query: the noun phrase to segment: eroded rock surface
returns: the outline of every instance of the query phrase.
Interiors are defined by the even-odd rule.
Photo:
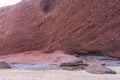
[[[63,50],[70,54],[78,53],[85,54],[92,52],[102,53],[107,55],[110,56],[120,58],[120,5],[120,0],[24,0],[20,3],[9,7],[1,8],[0,9],[0,54],[15,53],[34,50],[47,50],[45,51]]]
[[[84,70],[89,73],[96,74],[116,74],[116,72],[115,71],[108,68],[104,66],[104,64],[99,61],[100,62],[96,61],[98,62],[94,61],[87,60],[89,61],[84,60],[80,60],[82,61],[78,61],[69,63],[61,63],[60,66],[63,70]]]

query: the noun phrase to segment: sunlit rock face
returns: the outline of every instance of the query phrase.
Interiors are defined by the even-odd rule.
[[[27,51],[34,50],[41,50],[50,51],[59,50],[63,50],[70,54],[79,53],[87,54],[88,53],[102,53],[113,57],[117,57],[120,58],[120,5],[120,0],[24,0],[20,3],[9,7],[1,8],[0,11],[0,52],[1,54],[10,53],[14,53]]]

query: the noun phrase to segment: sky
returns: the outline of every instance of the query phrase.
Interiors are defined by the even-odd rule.
[[[13,5],[23,0],[0,0],[0,7],[8,6],[9,5]]]

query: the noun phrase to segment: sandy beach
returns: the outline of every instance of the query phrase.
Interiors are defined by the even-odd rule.
[[[36,71],[32,70],[34,71],[30,70],[0,70],[0,80],[120,80],[120,67],[110,67],[118,73],[116,74],[101,74],[103,75],[99,74],[92,74],[88,73],[83,70],[84,71],[74,71],[58,70],[47,70],[41,71],[43,70]]]

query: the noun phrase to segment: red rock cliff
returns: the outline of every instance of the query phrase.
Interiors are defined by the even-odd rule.
[[[22,2],[12,6],[3,8],[0,8],[0,53],[14,53],[27,51],[34,50],[63,50],[67,52],[68,53],[80,53],[97,52],[101,52],[110,56],[120,58],[120,5],[120,0],[23,0]]]

